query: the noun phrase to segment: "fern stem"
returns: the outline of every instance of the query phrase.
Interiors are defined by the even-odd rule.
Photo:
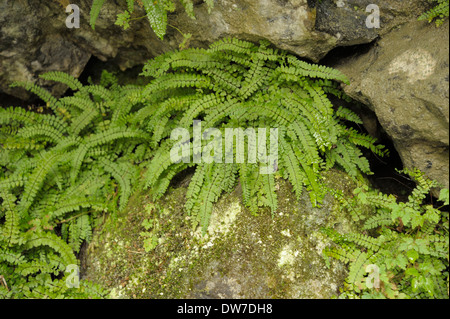
[[[71,222],[70,221],[87,214],[91,213],[91,211],[87,211],[82,213],[81,213],[77,215],[70,217],[72,218],[65,219],[56,223],[57,225],[62,224],[67,222]]]

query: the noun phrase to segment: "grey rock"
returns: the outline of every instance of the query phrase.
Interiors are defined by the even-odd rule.
[[[338,46],[348,46],[368,43],[389,32],[393,28],[418,16],[424,11],[423,5],[422,1],[384,0],[374,2],[373,0],[322,0],[315,1],[317,10],[315,27],[317,31],[324,32],[331,35],[337,39]],[[380,16],[378,25],[374,24],[376,15]]]
[[[343,87],[347,94],[371,108],[376,114],[382,127],[392,139],[406,168],[419,168],[431,178],[436,180],[447,188],[449,184],[449,45],[449,20],[437,29],[434,24],[414,21],[406,24],[387,34],[370,50],[364,54],[352,56],[333,65],[350,78],[351,85]]]

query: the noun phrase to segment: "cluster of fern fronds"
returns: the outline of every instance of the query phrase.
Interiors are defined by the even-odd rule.
[[[375,140],[347,126],[347,121],[361,123],[357,115],[342,107],[334,109],[327,94],[343,97],[337,82],[347,82],[346,77],[336,70],[318,65],[311,65],[283,52],[272,49],[265,41],[258,45],[234,39],[225,39],[215,43],[208,49],[192,49],[173,52],[157,57],[145,66],[143,74],[155,78],[141,93],[141,101],[157,107],[141,110],[135,117],[153,134],[152,141],[158,147],[145,175],[145,186],[151,189],[156,199],[163,195],[173,177],[190,166],[197,167],[188,188],[186,208],[195,225],[201,225],[205,232],[213,204],[223,192],[227,192],[239,181],[243,191],[243,202],[254,213],[262,206],[269,207],[273,214],[277,209],[277,195],[275,191],[275,174],[263,174],[261,169],[268,165],[261,160],[256,163],[248,160],[261,141],[249,138],[233,144],[235,152],[241,147],[245,161],[229,163],[224,160],[220,161],[194,163],[192,155],[187,161],[176,163],[171,162],[171,150],[176,142],[169,138],[174,128],[189,130],[192,134],[193,120],[202,120],[202,130],[213,128],[221,129],[219,136],[226,136],[224,130],[232,128],[244,130],[254,128],[278,129],[277,143],[279,147],[278,159],[272,163],[278,170],[280,175],[290,181],[296,195],[300,197],[304,188],[308,189],[313,205],[320,205],[326,190],[321,184],[320,172],[337,165],[354,177],[360,172],[370,174],[369,164],[358,147],[363,146],[382,156],[386,153],[381,145],[375,145]],[[204,137],[201,146],[203,153],[210,152],[210,137]],[[192,151],[196,147],[194,141],[186,140]],[[268,155],[270,152],[270,136],[266,143]],[[222,154],[226,154],[225,140],[222,144]]]
[[[105,72],[99,84],[83,85],[77,80],[63,73],[53,72],[42,75],[44,79],[64,83],[73,91],[73,95],[57,99],[44,89],[33,84],[15,83],[39,96],[46,103],[45,112],[39,113],[12,107],[0,110],[0,248],[0,275],[7,277],[8,288],[0,285],[0,296],[41,298],[76,296],[81,290],[68,289],[64,282],[66,266],[78,264],[76,256],[83,242],[89,239],[99,213],[125,208],[133,188],[143,186],[150,188],[156,199],[163,195],[176,175],[190,168],[195,170],[187,192],[186,208],[195,228],[199,225],[206,231],[213,206],[223,192],[230,191],[239,181],[242,187],[244,203],[255,213],[261,206],[269,207],[273,213],[277,208],[275,177],[280,175],[290,180],[297,197],[307,188],[313,205],[319,205],[326,191],[321,184],[321,171],[338,165],[352,176],[371,171],[358,146],[366,147],[379,155],[385,154],[383,147],[375,144],[375,140],[347,126],[348,122],[361,123],[357,115],[344,108],[334,108],[328,98],[330,94],[344,99],[337,82],[347,82],[346,78],[336,70],[306,63],[287,53],[275,50],[264,42],[259,45],[233,39],[225,39],[211,45],[209,49],[192,49],[168,53],[148,62],[143,73],[151,79],[147,86],[119,85],[112,75]],[[256,128],[279,129],[275,142],[270,135],[231,143],[233,154],[243,146],[243,162],[195,162],[195,148],[203,155],[210,151],[208,137],[196,142],[192,138],[184,141],[190,153],[186,161],[176,162],[171,161],[171,151],[178,142],[170,138],[174,129],[184,129],[192,133],[194,120],[202,121],[203,129],[213,128],[223,136],[226,128]],[[264,144],[269,154],[273,141],[279,148],[279,156],[271,163],[247,161],[250,151]],[[273,164],[277,174],[263,174],[261,168]]]
[[[417,185],[409,197],[407,202],[398,202],[394,195],[388,195],[362,188],[355,189],[354,206],[366,206],[376,209],[376,214],[366,220],[361,233],[340,234],[330,229],[322,230],[338,245],[326,248],[323,252],[326,259],[332,257],[349,264],[349,271],[345,286],[340,297],[345,298],[388,298],[392,299],[415,298],[424,299],[428,298],[449,299],[448,285],[449,229],[449,212],[442,207],[449,205],[449,194],[448,189],[442,189],[439,197],[440,207],[424,202],[430,191],[437,183],[428,179],[418,170],[403,170],[416,181]]]
[[[160,0],[156,1],[152,0],[125,0],[127,9],[117,17],[116,24],[121,26],[126,30],[130,25],[130,20],[140,19],[131,17],[134,11],[136,3],[145,10],[150,25],[157,36],[161,39],[163,39],[166,33],[168,24],[168,13],[174,12],[176,8],[175,0]],[[90,23],[93,29],[95,27],[96,21],[104,4],[105,0],[94,0],[90,12]],[[193,0],[180,0],[180,1],[184,8],[186,13],[190,18],[195,19],[194,10],[194,5]],[[214,5],[214,0],[204,0],[208,7],[209,12]]]
[[[47,113],[38,113],[12,107],[0,110],[0,168],[0,221],[0,274],[7,278],[8,288],[0,285],[0,296],[35,298],[55,298],[84,296],[81,289],[68,289],[65,282],[70,273],[65,273],[67,266],[79,264],[75,254],[79,252],[82,241],[89,240],[97,214],[124,207],[139,172],[134,164],[146,156],[148,136],[145,131],[126,127],[123,123],[123,118],[130,110],[129,96],[139,88],[131,86],[121,87],[109,76],[104,76],[101,85],[82,86],[79,81],[63,73],[52,72],[44,75],[43,79],[56,81],[66,84],[75,92],[72,96],[56,99],[41,87],[25,83],[15,83],[36,94],[47,103]],[[91,296],[96,289],[88,285],[85,290]],[[120,196],[113,196],[119,190]]]
[[[446,18],[450,17],[449,16],[449,0],[433,0],[433,2],[437,3],[437,5],[431,9],[423,13],[418,19],[420,21],[426,20],[429,22],[435,21],[436,26],[438,26],[442,25]]]

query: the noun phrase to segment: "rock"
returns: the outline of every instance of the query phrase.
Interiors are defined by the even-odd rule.
[[[43,81],[38,80],[38,74],[49,71],[64,71],[76,77],[80,75],[91,56],[89,52],[80,48],[72,41],[57,31],[52,24],[53,16],[58,3],[42,3],[42,1],[29,1],[30,5],[17,1],[1,1],[0,6],[0,91],[13,95],[22,99],[28,99],[31,95],[22,89],[12,89],[8,86],[15,81],[31,82],[43,85]],[[53,93],[58,94],[63,94],[67,88],[60,85],[54,86]]]
[[[49,1],[29,0],[27,1],[1,1],[0,6],[0,91],[26,100],[31,96],[22,89],[12,89],[8,86],[15,81],[28,81],[46,86],[54,95],[62,95],[66,89],[62,86],[40,80],[38,76],[44,72],[57,70],[66,72],[76,77],[80,75],[91,56],[116,65],[122,70],[143,64],[152,57],[177,48],[184,38],[178,30],[192,34],[190,45],[204,47],[221,38],[229,36],[251,41],[266,39],[272,42],[276,47],[288,50],[304,58],[317,62],[335,47],[370,42],[376,37],[402,22],[408,17],[416,16],[416,9],[423,2],[418,0],[411,2],[399,1],[381,1],[380,6],[382,22],[380,29],[367,29],[364,23],[369,13],[364,12],[369,0],[334,1],[328,0],[318,1],[316,9],[314,1],[300,0],[273,1],[269,0],[216,0],[214,9],[208,14],[206,4],[198,0],[194,11],[196,16],[195,20],[189,18],[182,8],[169,16],[169,26],[163,42],[152,31],[146,18],[132,21],[131,28],[125,31],[114,24],[118,13],[125,10],[113,1],[106,1],[101,11],[94,31],[89,24],[89,14],[92,0],[80,0],[77,4],[80,9],[80,28],[66,28],[66,20],[69,15],[66,11],[67,0],[55,0]],[[133,18],[145,16],[144,10],[136,4]]]
[[[142,19],[133,23],[133,29],[125,31],[120,27],[114,25],[116,15],[123,10],[113,2],[106,1],[94,31],[89,24],[89,12],[92,1],[84,0],[77,2],[80,9],[80,29],[74,28],[70,29],[66,27],[66,20],[70,13],[66,13],[65,4],[69,1],[50,1],[31,0],[27,1],[1,1],[0,6],[0,91],[25,100],[32,96],[21,88],[13,88],[8,87],[15,81],[23,81],[36,83],[45,87],[55,96],[59,96],[65,93],[67,87],[39,79],[40,74],[51,71],[63,71],[76,77],[80,76],[92,55],[103,61],[109,60],[123,69],[143,63],[151,58],[168,50],[176,47],[176,42],[158,43],[157,38],[151,30],[148,22]]]
[[[312,208],[306,191],[300,201],[296,200],[290,185],[280,178],[277,182],[279,198],[279,209],[272,219],[270,211],[262,210],[257,217],[252,215],[242,206],[240,186],[230,194],[223,195],[215,207],[207,234],[203,237],[199,231],[193,231],[189,225],[189,218],[184,214],[183,207],[186,187],[172,188],[165,197],[156,203],[151,202],[145,193],[133,197],[127,209],[117,217],[111,216],[95,234],[87,249],[82,266],[82,278],[102,284],[112,291],[110,297],[117,298],[270,298],[329,298],[336,296],[348,272],[342,263],[332,260],[328,269],[321,252],[330,242],[320,231],[320,227],[330,227],[343,232],[356,231],[360,225],[352,221],[346,213],[340,212],[332,196],[327,197],[322,208]],[[356,184],[344,173],[333,170],[324,174],[330,187],[341,189],[349,196]],[[151,219],[153,227],[150,234],[141,233],[144,229],[142,225],[145,219]],[[149,252],[144,251],[144,241],[149,239],[155,244]]]
[[[321,0],[316,2],[317,14],[315,28],[317,31],[324,32],[331,35],[337,39],[338,46],[348,46],[368,43],[387,33],[395,27],[419,16],[424,10],[422,1],[383,0],[375,2],[371,0]],[[376,20],[373,18],[375,14],[379,14],[379,25],[375,24]]]
[[[449,55],[449,25],[448,20],[439,29],[432,23],[412,21],[385,35],[368,53],[353,56],[337,62],[332,66],[339,69],[350,78],[351,84],[344,87],[345,92],[353,98],[365,104],[375,112],[381,125],[393,141],[405,167],[410,168],[416,167],[425,172],[427,176],[438,181],[445,187],[449,187]]]

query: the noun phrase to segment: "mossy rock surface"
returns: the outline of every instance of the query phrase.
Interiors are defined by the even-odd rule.
[[[347,272],[344,265],[331,259],[329,269],[322,255],[322,249],[331,243],[320,231],[321,227],[330,227],[342,232],[354,231],[359,227],[345,211],[341,211],[333,197],[327,195],[321,208],[312,208],[306,190],[300,200],[296,199],[289,183],[279,178],[276,184],[279,202],[279,208],[272,218],[270,211],[262,209],[257,216],[253,215],[242,205],[241,190],[239,186],[230,194],[224,194],[215,206],[207,234],[203,236],[200,230],[193,231],[183,208],[187,188],[183,186],[171,188],[164,198],[154,203],[145,192],[133,196],[126,210],[115,216],[109,216],[97,230],[83,257],[82,276],[111,289],[111,298],[316,298],[330,298],[336,296],[345,279]],[[356,184],[346,174],[332,169],[324,175],[328,186],[343,190],[349,197]]]

